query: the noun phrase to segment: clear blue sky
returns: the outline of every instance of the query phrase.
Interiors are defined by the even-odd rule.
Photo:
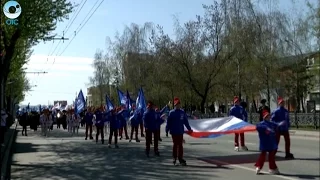
[[[27,72],[36,71],[45,71],[49,73],[38,75],[27,74],[32,84],[38,86],[32,88],[32,91],[28,92],[25,99],[21,104],[28,104],[29,102],[34,105],[41,104],[52,104],[54,100],[68,100],[70,105],[77,92],[82,89],[85,95],[89,76],[94,72],[91,66],[92,58],[97,49],[105,49],[107,36],[113,38],[117,30],[121,33],[125,26],[132,23],[141,24],[147,22],[151,22],[162,25],[167,33],[173,35],[173,15],[178,16],[181,22],[185,22],[195,17],[195,15],[202,15],[203,11],[202,4],[209,4],[213,2],[212,0],[140,0],[105,0],[89,21],[77,35],[66,50],[65,48],[70,41],[66,41],[57,46],[58,41],[41,43],[34,47],[34,52],[29,63],[26,65]],[[65,36],[72,38],[76,29],[77,29],[95,3],[102,0],[88,0],[84,7],[70,27]],[[65,28],[69,21],[58,24],[57,29],[55,33],[62,36],[62,32]],[[280,0],[280,7],[287,8],[291,6],[291,0]],[[81,0],[76,0],[71,2],[81,3]],[[52,52],[56,47],[56,52]],[[71,13],[70,17],[74,16]]]

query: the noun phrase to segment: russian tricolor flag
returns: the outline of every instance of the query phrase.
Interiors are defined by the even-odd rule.
[[[196,120],[189,120],[189,123],[193,131],[192,133],[188,133],[191,136],[197,138],[215,138],[225,134],[241,133],[245,132],[256,131],[256,126],[242,120],[235,117],[225,117],[221,118],[200,119]],[[187,132],[187,129],[185,129],[186,131]]]

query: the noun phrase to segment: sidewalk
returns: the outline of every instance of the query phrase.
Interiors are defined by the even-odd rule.
[[[289,131],[291,136],[300,137],[305,137],[320,138],[320,133],[318,129],[318,131],[314,130],[316,131],[299,130],[293,129],[295,130],[291,130]],[[248,132],[245,134],[257,134],[257,132]]]
[[[313,137],[320,138],[320,130],[311,131],[303,130],[299,130],[293,129],[295,130],[290,130],[290,135],[296,136],[309,137]]]
[[[15,122],[7,131],[5,134],[5,137],[4,142],[5,146],[1,147],[1,158],[0,162],[1,174],[1,179],[5,179],[2,177],[5,177],[7,172],[6,173],[7,169],[8,161],[10,157],[11,148],[14,140],[14,137],[16,132],[16,128],[17,126]]]

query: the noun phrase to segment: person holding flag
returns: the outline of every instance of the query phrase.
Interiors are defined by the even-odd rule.
[[[124,106],[118,108],[119,111],[117,115],[118,121],[119,119],[120,127],[119,132],[120,140],[122,140],[123,136],[123,132],[125,133],[126,139],[127,140],[129,140],[129,138],[127,130],[127,123],[126,119],[128,115],[127,114],[128,112]]]
[[[276,135],[277,130],[286,124],[285,120],[279,123],[275,123],[270,121],[270,115],[269,111],[266,109],[262,111],[262,115],[263,121],[262,121],[256,125],[256,128],[258,132],[260,141],[259,146],[259,148],[261,152],[259,157],[255,165],[256,169],[256,175],[260,174],[261,170],[263,167],[265,160],[267,152],[268,154],[269,168],[269,172],[272,174],[278,174],[280,173],[277,166],[275,162],[275,156],[278,148],[278,144]]]
[[[132,111],[130,116],[131,130],[130,138],[129,142],[131,142],[133,140],[133,136],[135,133],[135,138],[136,142],[140,142],[139,138],[138,137],[139,126],[140,118],[141,120],[143,115],[141,110],[135,111],[135,106],[132,106]]]
[[[282,97],[278,97],[278,99],[277,99],[279,107],[275,110],[273,112],[271,117],[271,121],[278,123],[282,121],[285,121],[286,123],[287,124],[279,128],[279,130],[277,134],[277,143],[279,144],[281,135],[282,136],[284,136],[285,146],[285,158],[288,159],[294,159],[294,157],[292,153],[290,151],[290,135],[289,131],[290,125],[289,113],[287,109],[285,109],[284,105],[284,101]]]
[[[183,158],[183,142],[184,126],[188,129],[188,133],[192,133],[193,131],[190,126],[188,121],[187,114],[181,109],[180,100],[177,96],[174,99],[174,109],[169,112],[169,115],[167,121],[167,128],[170,133],[172,137],[173,143],[173,154],[172,152],[173,158],[173,164],[176,165],[177,158],[181,165],[186,165],[186,161]]]
[[[233,116],[246,122],[247,122],[247,114],[243,108],[244,107],[240,106],[240,100],[238,96],[235,96],[233,102],[234,102],[234,106],[231,107],[229,114],[229,116]],[[234,143],[234,149],[235,151],[239,151],[239,135],[240,137],[240,141],[241,149],[245,151],[248,151],[248,149],[245,145],[245,140],[244,133],[237,133],[235,134]]]

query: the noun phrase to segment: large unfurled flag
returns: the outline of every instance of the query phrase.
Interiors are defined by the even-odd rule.
[[[139,91],[136,101],[136,111],[142,110],[145,111],[146,109],[146,102],[143,90],[144,89],[140,88]]]
[[[84,110],[85,106],[85,99],[82,91],[81,89],[76,99],[75,104],[75,113],[78,114],[82,112]]]
[[[108,96],[107,94],[106,96],[106,108],[108,112],[114,109],[114,106],[112,102]]]
[[[192,133],[187,133],[191,136],[197,138],[215,138],[225,134],[238,133],[240,133],[252,131],[256,131],[256,126],[237,118],[232,116],[230,117],[217,118],[203,119],[193,120],[189,120],[189,123],[193,131]],[[188,131],[185,128],[186,132]]]
[[[121,90],[117,89],[118,99],[119,97],[119,102],[121,106],[126,106],[127,104],[127,97]]]

